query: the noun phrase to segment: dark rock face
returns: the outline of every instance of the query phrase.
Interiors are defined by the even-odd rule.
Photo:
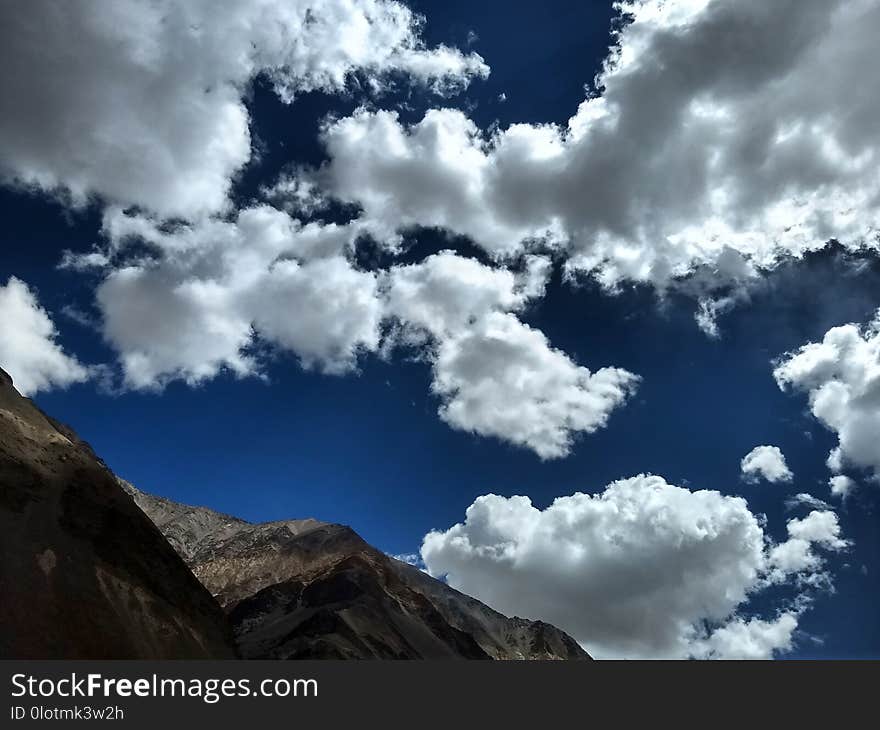
[[[485,659],[489,658],[471,636],[450,626],[424,597],[401,583],[382,561],[367,553],[357,552],[303,579],[293,579],[270,586],[236,604],[230,614],[243,656],[250,658],[336,658],[345,659],[374,658],[385,659],[456,658]]]
[[[128,483],[121,482],[139,506],[151,517],[197,576],[227,610],[241,655],[247,658],[353,658],[590,659],[574,639],[549,624],[505,616],[416,569],[373,548],[348,527],[310,519],[253,524],[200,507],[190,507],[140,492]]]
[[[15,390],[8,375],[0,369],[0,657],[73,659],[232,658],[236,655],[225,616],[207,590],[198,581],[149,519],[135,506],[106,467],[71,430],[48,417]]]

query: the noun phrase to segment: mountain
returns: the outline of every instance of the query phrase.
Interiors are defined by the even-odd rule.
[[[462,593],[433,578],[414,566],[392,559],[394,568],[405,582],[428,599],[452,626],[471,635],[484,650],[494,659],[590,659],[588,655],[573,638],[551,624],[515,617],[509,618],[472,597]]]
[[[409,565],[396,560],[369,545],[349,527],[310,519],[254,524],[201,507],[192,507],[141,492],[127,482],[119,481],[136,503],[148,515],[229,615],[240,654],[246,658],[458,658],[487,659],[590,659],[571,637],[549,624],[518,618],[508,618]]]
[[[236,653],[225,616],[209,592],[199,582],[152,522],[136,507],[109,470],[73,431],[47,416],[14,389],[11,378],[0,369],[0,658],[108,659],[233,658]]]
[[[16,391],[9,376],[0,369],[0,658],[110,659],[263,658],[377,658],[590,659],[572,638],[549,624],[506,616],[372,547],[347,526],[306,519],[255,524],[205,508],[187,506],[144,493],[114,475],[74,431],[52,419]]]

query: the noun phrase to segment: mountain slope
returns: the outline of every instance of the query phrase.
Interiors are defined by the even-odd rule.
[[[376,550],[348,527],[310,519],[253,524],[200,507],[190,507],[141,492],[126,482],[121,482],[144,512],[152,518],[193,571],[228,612],[242,656],[252,658],[456,658],[511,659],[586,659],[590,658],[567,634],[545,623],[507,617],[419,571]]]
[[[392,559],[393,568],[407,584],[428,598],[450,625],[474,637],[475,641],[494,659],[585,659],[589,658],[577,642],[567,634],[551,624],[515,617],[509,618],[472,597],[462,593],[433,578],[414,566]]]
[[[0,369],[0,658],[102,659],[107,658],[234,658],[235,652],[223,612],[148,518],[131,502],[107,468],[71,430],[49,418],[15,390],[9,376]]]

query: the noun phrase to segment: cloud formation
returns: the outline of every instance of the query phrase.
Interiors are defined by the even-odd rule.
[[[441,398],[440,417],[453,427],[486,436],[494,436],[535,451],[543,460],[567,455],[577,434],[591,433],[605,425],[611,412],[624,403],[637,387],[639,377],[621,368],[605,367],[593,373],[550,345],[544,334],[519,320],[515,314],[531,299],[542,294],[550,262],[541,257],[528,257],[523,273],[515,275],[509,270],[491,267],[447,251],[431,256],[417,264],[393,267],[387,275],[387,311],[403,328],[397,337],[404,343],[426,343],[434,375],[432,391]]]
[[[880,476],[880,408],[880,311],[874,320],[864,327],[852,324],[831,328],[819,343],[809,343],[779,359],[773,373],[780,388],[807,391],[811,413],[824,425],[838,436],[838,446],[829,454],[828,465],[832,472],[839,474],[847,467],[870,470],[875,476]],[[843,489],[843,482],[839,482],[838,490]]]
[[[350,227],[316,223],[305,224],[268,205],[241,210],[234,221],[207,219],[197,224],[181,224],[169,229],[153,219],[110,209],[104,217],[104,232],[109,242],[105,277],[97,290],[97,300],[102,313],[104,338],[118,351],[126,383],[131,388],[156,388],[177,377],[193,384],[212,378],[225,368],[241,376],[259,373],[259,365],[251,351],[257,335],[298,357],[302,365],[337,374],[353,370],[359,352],[376,350],[379,340],[380,307],[375,274],[356,270],[345,256],[357,231]],[[69,265],[80,265],[75,256]]]
[[[328,124],[323,134],[330,160],[317,177],[335,196],[361,204],[365,222],[386,236],[414,225],[438,226],[469,237],[494,256],[505,257],[528,249],[535,241],[566,250],[568,271],[587,273],[612,288],[622,281],[650,282],[660,287],[694,273],[693,290],[707,302],[701,326],[710,331],[717,312],[706,292],[747,281],[785,256],[799,256],[835,238],[848,247],[877,247],[880,143],[874,122],[880,110],[880,82],[870,63],[880,22],[880,6],[872,0],[786,0],[770,3],[759,0],[642,0],[618,4],[628,21],[616,34],[616,46],[579,109],[564,126],[516,124],[493,132],[482,131],[458,109],[435,109],[409,127],[393,112],[363,110]]]
[[[799,493],[791,497],[786,498],[785,505],[787,509],[792,510],[801,507],[808,507],[819,510],[830,510],[831,506],[824,501],[808,493]]]
[[[0,366],[10,374],[17,389],[25,396],[54,388],[64,388],[74,383],[83,382],[89,378],[89,369],[81,364],[76,358],[66,354],[57,340],[58,332],[48,313],[40,306],[35,295],[25,283],[12,276],[4,286],[0,286],[0,320],[3,324],[0,336]]]
[[[586,369],[520,319],[525,303],[542,294],[548,263],[535,251],[559,255],[569,273],[585,272],[611,288],[624,281],[649,282],[661,288],[682,280],[701,301],[698,321],[706,332],[717,334],[716,318],[737,300],[723,287],[744,283],[785,256],[799,256],[835,237],[848,247],[875,246],[880,182],[875,125],[880,95],[870,62],[880,11],[870,0],[786,0],[770,4],[756,0],[645,0],[619,3],[622,17],[609,58],[576,113],[564,124],[515,124],[505,129],[481,130],[459,109],[432,109],[417,124],[404,124],[395,112],[360,109],[350,117],[326,121],[321,134],[330,160],[321,169],[287,179],[271,191],[273,204],[230,209],[229,185],[252,154],[245,97],[255,77],[268,79],[284,102],[305,90],[343,91],[352,79],[378,89],[402,74],[443,94],[489,72],[481,57],[442,46],[427,49],[419,38],[420,19],[394,0],[333,0],[316,7],[302,0],[233,1],[220,13],[207,1],[59,5],[38,0],[0,26],[0,92],[17,102],[0,123],[0,170],[8,181],[61,193],[77,204],[96,194],[107,204],[104,227],[108,248],[65,258],[66,267],[104,271],[97,293],[105,337],[118,353],[128,387],[160,387],[173,378],[200,383],[226,369],[243,376],[260,372],[256,350],[262,341],[293,353],[303,365],[336,374],[356,370],[358,356],[398,342],[418,346],[431,364],[441,417],[453,427],[510,441],[549,459],[566,455],[578,435],[599,429],[636,388],[638,376],[602,361]],[[449,254],[410,266],[371,272],[353,264],[352,249],[359,235],[371,234],[396,252],[401,233],[413,226],[435,226],[469,237],[490,254],[495,269]],[[307,220],[328,195],[359,205],[357,219],[341,225]],[[383,342],[383,325],[397,328]],[[817,83],[828,87],[819,102]]]
[[[749,510],[744,499],[706,490],[694,491],[674,486],[657,476],[641,475],[612,483],[596,495],[578,493],[558,499],[541,511],[526,497],[481,496],[467,509],[465,521],[443,531],[433,531],[424,537],[421,554],[431,575],[447,577],[448,583],[503,612],[549,621],[570,633],[596,657],[657,657],[768,658],[791,647],[803,599],[795,599],[771,619],[749,618],[741,615],[752,595],[770,585],[795,580],[800,587],[828,584],[820,551],[844,549],[835,513],[813,511],[807,518],[788,522],[789,540],[777,546],[765,536],[761,520]]]
[[[442,93],[460,88],[475,76],[485,76],[489,70],[480,57],[443,46],[427,49],[419,38],[421,19],[400,3],[388,0],[233,0],[220,9],[210,0],[176,3],[169,0],[59,3],[48,0],[33,0],[18,7],[6,5],[0,12],[0,92],[7,103],[0,122],[0,175],[8,181],[61,194],[78,205],[94,195],[112,203],[141,206],[163,216],[188,218],[225,209],[233,175],[252,157],[249,118],[244,99],[249,84],[260,74],[269,79],[284,102],[308,90],[343,91],[354,73],[368,86],[379,89],[397,73]]]
[[[724,659],[761,660],[791,651],[794,646],[794,634],[798,626],[798,612],[783,612],[775,619],[768,621],[757,619],[746,620],[739,618],[735,618],[713,632],[707,639],[695,641],[693,655],[698,658],[709,659]]]
[[[128,387],[155,388],[177,378],[196,384],[226,369],[241,376],[259,374],[261,365],[253,352],[260,341],[295,354],[303,365],[336,375],[352,371],[360,354],[379,351],[384,323],[389,324],[384,351],[400,345],[418,348],[433,365],[432,391],[440,398],[440,417],[455,428],[494,437],[534,450],[543,459],[567,455],[576,436],[602,428],[613,410],[623,404],[639,383],[636,375],[610,366],[592,372],[551,346],[544,335],[516,317],[533,298],[542,294],[550,263],[542,257],[528,257],[519,273],[488,266],[446,250],[417,263],[374,273],[356,268],[349,259],[360,226],[302,222],[269,205],[241,210],[234,221],[209,220],[167,228],[150,218],[110,209],[104,219],[107,250],[67,256],[66,265],[76,268],[94,266],[106,272],[97,292],[105,337],[118,353]]]
[[[832,496],[838,497],[845,500],[857,486],[856,482],[848,476],[842,475],[834,475],[829,480],[829,486]]]
[[[307,90],[342,91],[354,75],[376,88],[402,74],[443,94],[489,72],[481,57],[441,46],[428,50],[419,39],[420,20],[401,4],[387,0],[337,0],[317,6],[296,0],[231,3],[218,14],[210,3],[177,4],[134,0],[104,8],[88,4],[68,7],[36,1],[5,24],[0,91],[17,102],[0,123],[0,170],[8,180],[60,193],[77,205],[95,194],[105,201],[104,248],[64,255],[62,268],[103,273],[96,294],[104,338],[118,353],[126,386],[137,389],[160,388],[175,378],[197,385],[226,369],[240,376],[259,374],[259,342],[293,353],[303,365],[338,375],[355,369],[359,354],[380,348],[382,321],[395,322],[393,343],[423,346],[434,367],[433,390],[441,400],[440,415],[453,427],[510,441],[548,458],[566,455],[576,435],[596,431],[635,388],[636,376],[612,367],[592,372],[551,347],[544,335],[516,318],[529,299],[541,294],[550,262],[534,257],[519,277],[445,252],[413,266],[372,273],[355,267],[351,256],[356,238],[376,228],[361,221],[340,225],[301,221],[321,206],[324,190],[295,178],[266,192],[280,207],[257,205],[232,212],[227,197],[235,173],[252,157],[245,100],[248,85],[259,73],[270,79],[283,101]],[[420,159],[412,170],[424,169],[428,160]]]
[[[741,460],[741,474],[746,481],[757,483],[762,478],[770,483],[791,482],[794,476],[788,467],[783,453],[777,446],[767,445],[762,445],[754,448]]]
[[[611,412],[624,403],[635,390],[639,377],[621,368],[603,368],[594,372],[576,364],[566,355],[550,346],[545,335],[508,314],[495,313],[481,319],[472,327],[440,343],[436,355],[432,388],[443,400],[439,415],[450,425],[479,434],[500,437],[518,445],[531,447],[543,460],[568,455],[575,435],[593,432],[605,426]]]
[[[847,548],[849,543],[841,537],[841,530],[836,512],[825,510],[813,510],[804,519],[793,519],[787,523],[788,540],[770,548],[768,559],[768,567],[771,580],[782,581],[789,576],[795,576],[801,584],[828,585],[831,579],[827,572],[823,570],[824,560],[814,549],[816,545],[829,550],[838,551]]]

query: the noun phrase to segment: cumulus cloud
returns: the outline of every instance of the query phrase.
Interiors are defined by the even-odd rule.
[[[806,519],[789,521],[787,545],[794,541],[807,552],[783,554],[765,535],[761,519],[750,511],[744,499],[706,490],[694,491],[668,484],[662,477],[641,475],[612,483],[596,495],[578,493],[558,499],[541,511],[526,497],[481,496],[467,509],[465,521],[443,531],[433,531],[424,537],[421,553],[429,572],[503,612],[549,621],[569,632],[596,657],[726,657],[767,658],[790,647],[804,601],[797,597],[770,620],[743,616],[750,597],[766,587],[796,579],[800,590],[819,583],[809,578],[823,571],[823,559],[818,552],[845,548],[834,513],[813,511]]]
[[[517,274],[506,268],[489,266],[447,250],[434,254],[415,264],[394,266],[389,270],[386,279],[388,310],[408,328],[407,339],[418,342],[421,334],[430,334],[440,338],[452,336],[491,312],[509,312],[522,310],[530,300],[542,295],[550,267],[549,259],[537,256],[529,257],[523,271]]]
[[[854,480],[847,476],[843,475],[834,475],[829,480],[829,487],[832,495],[842,499],[846,499],[850,495],[857,485]]]
[[[783,612],[776,619],[769,621],[758,619],[744,620],[740,618],[733,619],[723,626],[712,632],[708,639],[695,642],[693,655],[697,658],[708,659],[731,659],[758,660],[770,658],[775,654],[790,651],[794,646],[793,636],[798,624],[798,615],[793,612]]]
[[[249,119],[244,100],[249,82],[262,73],[285,102],[304,90],[342,91],[355,72],[371,87],[379,89],[396,73],[443,92],[452,91],[489,72],[481,57],[443,46],[428,49],[419,38],[421,20],[402,4],[391,0],[232,0],[219,9],[211,0],[177,3],[166,0],[129,0],[111,3],[32,1],[17,7],[4,4],[0,17],[0,94],[7,101],[0,123],[0,174],[9,181],[63,194],[78,204],[95,194],[111,202],[144,207],[164,216],[191,217],[225,208],[232,177],[251,157]]]
[[[833,328],[826,333],[821,342],[808,344],[780,358],[773,373],[780,388],[800,390],[808,393],[810,410],[818,420],[838,436],[838,446],[829,454],[828,467],[838,475],[847,466],[871,470],[875,476],[880,476],[880,402],[880,311],[873,321],[865,327],[849,324]]]
[[[786,0],[770,3],[759,0],[644,0],[618,3],[626,22],[616,34],[616,45],[587,98],[564,126],[516,124],[493,132],[482,131],[458,109],[434,109],[413,125],[404,124],[393,112],[363,110],[327,125],[323,134],[330,160],[317,176],[337,197],[361,204],[366,222],[387,234],[414,225],[438,226],[470,237],[494,256],[515,255],[535,243],[565,248],[570,272],[585,272],[612,288],[622,281],[651,282],[661,287],[694,273],[697,294],[747,282],[785,256],[799,256],[835,238],[848,247],[877,247],[880,143],[874,122],[880,110],[880,83],[871,62],[880,21],[880,6],[872,0]],[[700,326],[712,333],[723,295],[705,301]]]
[[[444,94],[489,71],[479,56],[444,47],[426,48],[419,39],[421,20],[402,4],[388,0],[335,0],[318,6],[298,0],[229,3],[221,14],[207,1],[185,5],[132,0],[107,7],[33,2],[4,23],[0,90],[16,103],[0,123],[0,172],[12,181],[60,193],[76,204],[96,194],[107,203],[102,230],[107,244],[87,252],[65,252],[62,268],[103,273],[96,295],[105,339],[118,353],[127,387],[157,388],[176,378],[198,384],[226,370],[242,376],[260,373],[259,342],[294,353],[303,365],[338,374],[355,369],[360,353],[378,350],[383,320],[396,322],[394,342],[423,346],[434,365],[433,391],[441,398],[440,416],[454,427],[507,440],[549,458],[567,454],[576,435],[597,430],[634,389],[637,377],[614,367],[591,372],[551,346],[543,335],[513,315],[542,292],[550,262],[532,256],[517,275],[444,253],[415,266],[374,273],[356,268],[350,260],[354,242],[363,232],[380,232],[376,220],[339,225],[301,222],[326,204],[325,191],[313,182],[293,175],[265,192],[280,208],[262,204],[231,212],[227,197],[234,174],[252,157],[245,98],[248,84],[259,74],[269,79],[284,102],[306,90],[343,91],[354,74],[375,89],[403,74]],[[419,189],[417,170],[430,166],[423,157],[411,169],[410,191]]]
[[[784,482],[792,482],[793,476],[786,463],[785,457],[779,447],[770,445],[762,445],[754,448],[741,460],[741,472],[744,479],[751,482],[757,482],[762,478],[771,483]]]
[[[365,272],[352,264],[350,250],[358,235],[370,233],[394,248],[410,226],[437,226],[469,237],[507,267],[527,254],[554,249],[571,273],[585,272],[612,288],[623,281],[643,281],[664,287],[687,276],[702,305],[697,320],[709,334],[718,334],[716,318],[738,299],[718,287],[747,281],[785,256],[800,255],[835,237],[848,247],[875,246],[880,177],[876,171],[878,82],[870,68],[880,9],[870,0],[782,0],[692,0],[623,2],[614,48],[583,103],[565,124],[515,124],[505,129],[481,130],[458,109],[434,109],[410,126],[392,112],[361,109],[348,118],[327,121],[321,133],[330,160],[321,169],[286,181],[287,210],[256,205],[234,213],[227,204],[231,180],[252,155],[244,97],[254,77],[268,78],[284,102],[305,90],[340,91],[355,75],[369,87],[381,87],[402,73],[443,93],[489,71],[480,57],[444,47],[426,48],[419,38],[420,19],[393,0],[334,0],[316,6],[302,0],[231,1],[220,14],[209,1],[59,5],[40,0],[9,16],[0,44],[0,91],[15,103],[0,122],[0,169],[9,181],[62,192],[77,203],[97,194],[113,205],[104,220],[110,248],[64,259],[69,268],[100,268],[106,273],[97,293],[107,340],[117,349],[130,387],[154,387],[175,378],[198,383],[225,369],[243,375],[260,371],[253,349],[259,338],[294,353],[304,365],[336,373],[355,369],[359,353],[380,349],[382,322],[398,322],[395,341],[420,342],[432,363],[441,416],[454,427],[506,439],[550,458],[567,454],[576,436],[600,428],[633,391],[637,376],[602,362],[587,370],[519,318],[524,301],[541,293],[541,256],[530,258],[531,280],[499,268],[460,300],[432,291],[438,282],[406,281],[405,271]],[[300,222],[329,196],[359,205],[358,219],[344,225]],[[133,237],[149,244],[147,253],[123,243]]]
[[[819,511],[813,510],[806,518],[793,520],[788,523],[787,529],[791,538],[804,540],[811,543],[816,543],[831,549],[839,550],[847,546],[847,542],[840,538],[840,528],[837,516],[833,511]]]
[[[326,372],[339,374],[354,370],[358,351],[373,351],[378,347],[381,304],[377,297],[376,280],[373,274],[354,269],[346,258],[337,256],[302,264],[291,261],[280,262],[271,268],[263,284],[250,295],[248,304],[253,308],[255,327],[262,336],[296,353],[306,367],[320,366]]]
[[[105,249],[64,257],[68,268],[95,267],[105,273],[97,292],[105,339],[117,350],[128,387],[155,389],[176,378],[195,385],[226,369],[243,377],[261,372],[254,350],[259,341],[295,354],[303,365],[338,375],[355,369],[359,355],[404,345],[417,348],[433,365],[432,391],[441,399],[440,416],[452,427],[502,439],[533,450],[544,459],[567,455],[576,436],[603,428],[609,416],[634,391],[639,378],[627,371],[609,366],[592,372],[552,347],[545,336],[516,317],[532,299],[542,294],[551,262],[540,256],[526,257],[517,271],[489,266],[446,250],[417,263],[374,272],[355,268],[350,259],[356,239],[364,232],[359,222],[340,225],[301,221],[270,205],[242,209],[234,220],[211,219],[169,226],[146,216],[109,209],[104,218]],[[385,322],[390,324],[384,344],[381,337]]]
[[[363,209],[363,216],[378,237],[392,238],[396,232],[416,225],[442,227],[467,236],[496,256],[521,253],[524,239],[538,239],[553,243],[558,237],[553,224],[529,215],[531,191],[522,193],[521,199],[508,200],[502,193],[495,194],[501,204],[512,209],[509,216],[499,216],[493,196],[494,169],[502,163],[494,159],[508,150],[512,159],[534,158],[534,166],[540,168],[543,159],[561,154],[561,143],[554,128],[516,126],[496,143],[499,149],[487,157],[488,139],[461,111],[450,109],[429,110],[422,121],[408,128],[402,125],[396,112],[360,110],[352,116],[330,122],[321,133],[331,161],[316,176],[325,189],[344,200],[357,202]],[[520,166],[512,165],[511,174],[526,173]]]
[[[833,511],[823,510],[813,510],[806,518],[789,520],[787,527],[789,538],[784,542],[772,547],[768,555],[769,573],[771,580],[780,581],[794,575],[803,583],[818,585],[829,584],[830,576],[821,569],[825,561],[815,550],[816,545],[828,550],[838,551],[848,547],[849,543],[840,537],[841,531],[837,515]]]
[[[494,313],[483,318],[462,333],[439,342],[435,360],[433,389],[443,400],[439,415],[450,425],[482,435],[497,436],[518,445],[529,446],[544,460],[568,455],[576,434],[593,432],[606,425],[610,413],[626,401],[636,387],[638,378],[628,371],[618,368],[602,368],[594,372],[576,364],[566,355],[550,346],[545,335],[523,323],[510,314]]]
[[[534,450],[543,460],[567,455],[577,434],[590,433],[605,425],[611,412],[624,403],[638,385],[638,377],[624,369],[607,367],[592,372],[551,346],[544,334],[520,321],[515,314],[532,298],[542,294],[550,263],[542,257],[528,257],[523,273],[515,274],[506,269],[493,268],[447,251],[430,257],[418,264],[393,267],[387,275],[387,312],[402,325],[401,340],[408,343],[426,342],[434,375],[432,390],[441,398],[440,417],[455,428],[505,440]]]
[[[107,256],[112,263],[96,293],[103,318],[103,334],[119,353],[127,386],[151,389],[177,377],[193,384],[215,376],[223,368],[243,376],[260,371],[251,351],[257,334],[280,348],[294,353],[304,365],[337,374],[354,369],[359,351],[377,349],[381,307],[377,297],[376,274],[355,270],[345,255],[358,231],[351,227],[316,223],[305,224],[268,205],[241,210],[234,221],[207,219],[197,224],[181,224],[169,230],[150,218],[110,210],[105,216],[104,231],[109,241]]]
[[[25,283],[12,276],[4,286],[0,286],[0,320],[3,324],[0,334],[0,366],[8,372],[17,388],[22,394],[27,395],[57,387],[63,388],[88,379],[90,371],[74,357],[66,354],[57,340],[58,332],[48,313],[39,304],[35,295]]]

